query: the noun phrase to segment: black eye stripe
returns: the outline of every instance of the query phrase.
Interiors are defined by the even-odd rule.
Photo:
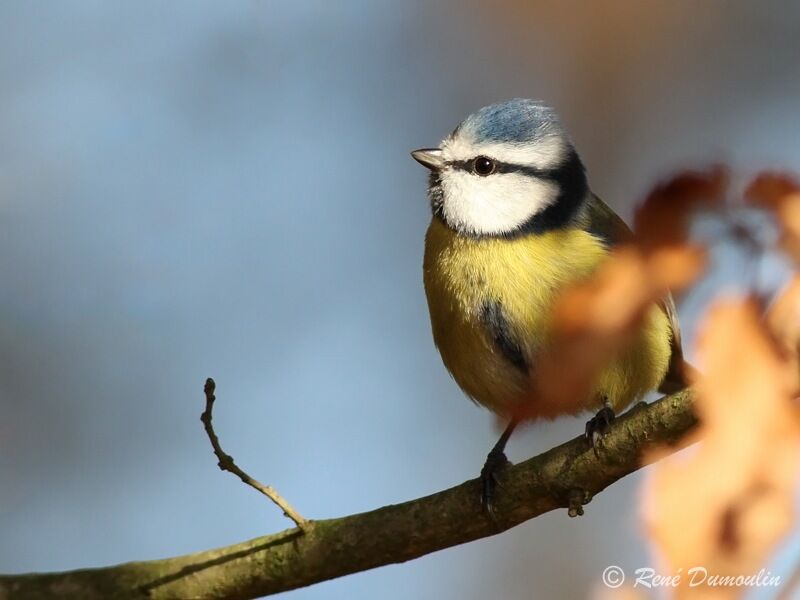
[[[537,178],[549,180],[555,180],[558,168],[546,170],[530,166],[504,162],[493,159],[495,167],[493,173],[518,173]],[[451,161],[446,161],[445,166],[460,171],[473,172],[474,159]]]

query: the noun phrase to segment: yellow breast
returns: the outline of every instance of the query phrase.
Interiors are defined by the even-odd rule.
[[[427,232],[424,265],[424,279],[434,338],[446,366],[462,389],[476,401],[501,414],[507,414],[516,403],[529,401],[530,376],[505,358],[480,319],[481,307],[487,302],[500,302],[513,334],[535,369],[536,353],[548,343],[550,314],[558,293],[566,285],[588,276],[607,255],[606,247],[595,236],[576,228],[549,232],[512,239],[472,238],[458,235],[434,217]],[[659,384],[665,373],[669,359],[669,325],[662,311],[656,309],[649,320],[639,348],[639,358],[634,354],[609,368],[598,381],[597,395],[606,395],[619,409]],[[574,407],[563,412],[576,412]]]

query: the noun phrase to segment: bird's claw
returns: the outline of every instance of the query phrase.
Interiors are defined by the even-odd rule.
[[[497,521],[493,502],[495,495],[496,488],[503,488],[498,478],[498,474],[509,462],[504,452],[492,450],[488,455],[480,474],[481,488],[481,503],[487,514],[493,522]]]
[[[610,406],[606,405],[592,418],[586,423],[585,432],[585,437],[597,456],[598,452],[598,447],[603,437],[607,432],[611,424],[615,418],[615,414],[613,410]]]

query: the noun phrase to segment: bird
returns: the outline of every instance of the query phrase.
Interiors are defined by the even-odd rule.
[[[432,214],[425,238],[423,277],[433,338],[446,368],[467,396],[496,414],[508,424],[481,468],[481,504],[492,519],[499,471],[508,463],[504,448],[520,420],[521,407],[527,420],[552,419],[563,414],[598,411],[586,424],[585,436],[595,450],[617,414],[651,391],[673,392],[686,386],[679,328],[674,302],[669,294],[650,308],[630,349],[614,359],[598,376],[589,395],[563,407],[538,402],[534,390],[537,362],[552,343],[550,328],[554,304],[565,287],[589,278],[618,245],[632,240],[633,234],[622,218],[590,190],[585,166],[554,109],[539,101],[519,98],[488,105],[468,116],[436,147],[413,150],[412,157],[430,171],[427,192]]]

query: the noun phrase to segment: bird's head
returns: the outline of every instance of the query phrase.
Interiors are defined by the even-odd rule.
[[[574,218],[589,192],[583,165],[554,111],[542,103],[524,99],[515,99],[482,108],[468,117],[436,148],[417,150],[411,153],[414,159],[431,170],[429,194],[434,215],[442,219],[447,226],[464,235],[480,237],[507,237],[556,229],[564,226]]]

